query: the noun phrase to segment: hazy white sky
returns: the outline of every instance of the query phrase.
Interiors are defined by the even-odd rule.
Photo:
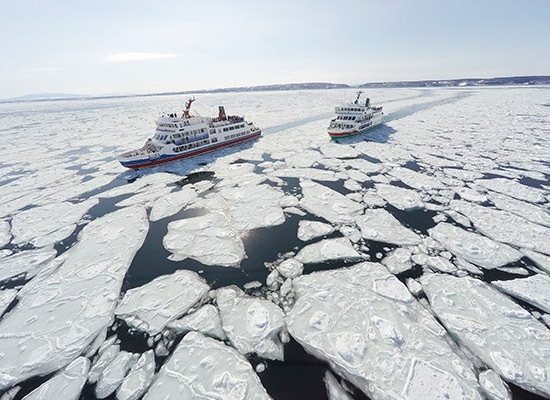
[[[83,94],[144,93],[283,83],[320,81],[353,84],[382,81],[525,75],[550,75],[550,0],[279,0],[275,1],[241,0],[88,0],[0,0],[0,25],[2,29],[0,40],[0,98],[47,92]]]

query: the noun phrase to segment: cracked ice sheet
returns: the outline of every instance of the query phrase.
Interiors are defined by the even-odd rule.
[[[550,314],[550,279],[549,275],[537,274],[529,277],[516,279],[505,281],[493,281],[491,284],[512,296],[522,300]]]
[[[143,400],[152,400],[173,398],[227,400],[225,399],[242,400],[265,400],[270,399],[259,378],[246,358],[234,349],[214,339],[208,338],[197,332],[189,332],[181,341],[168,360],[162,367],[154,382],[145,395]]]
[[[319,263],[327,261],[340,260],[350,260],[357,261],[363,258],[353,247],[349,239],[345,237],[339,237],[341,238],[327,239],[308,245],[303,248],[296,254],[295,259],[304,264]]]
[[[66,260],[51,275],[33,279],[33,289],[19,294],[19,301],[15,308],[0,321],[0,352],[3,356],[0,360],[0,389],[5,389],[34,376],[48,374],[68,364],[78,356],[111,321],[123,279],[134,255],[141,246],[148,231],[147,215],[142,207],[131,207],[113,212],[91,222],[82,230],[79,242],[64,254]],[[54,316],[49,312],[53,307],[56,311]]]
[[[550,227],[550,213],[539,206],[522,201],[494,192],[490,192],[488,195],[489,199],[494,203],[496,207],[502,210],[507,211],[520,216],[534,223]]]
[[[492,240],[482,235],[467,231],[448,223],[443,222],[428,230],[431,237],[438,241],[448,250],[457,256],[459,256],[474,264],[487,269],[494,269],[517,261],[523,257],[522,253],[507,245]]]
[[[354,222],[356,216],[360,215],[363,209],[361,204],[351,200],[338,192],[320,184],[307,180],[300,181],[303,196],[300,202],[301,207],[313,214],[324,218],[332,223],[349,223]]]
[[[264,358],[275,360],[284,360],[284,349],[278,335],[285,325],[283,318],[283,311],[271,301],[248,296],[236,286],[218,289],[216,297],[224,331],[232,345],[243,354],[255,353]]]
[[[175,262],[188,258],[192,258],[206,265],[214,265],[228,267],[237,267],[244,258],[245,254],[244,246],[241,240],[223,215],[216,213],[211,213],[206,215],[170,222],[168,226],[168,232],[163,239],[163,246],[173,254],[168,257]]]
[[[528,312],[508,297],[481,281],[468,277],[460,278],[442,274],[434,274],[421,277],[420,281],[434,312],[452,334],[464,345],[492,369],[501,375],[505,380],[532,392],[550,397],[550,330],[538,321]]]
[[[475,227],[486,236],[491,238],[497,241],[524,248],[550,255],[550,228],[548,227],[536,224],[512,213],[462,201],[452,201],[450,204],[451,209],[464,215],[471,220]]]
[[[24,400],[36,400],[53,399],[76,400],[80,397],[81,391],[86,381],[90,365],[90,361],[84,357],[77,357],[74,361],[53,377],[24,397]]]
[[[386,184],[376,184],[375,186],[377,194],[398,209],[408,211],[424,208],[424,203],[420,195],[416,191]]]
[[[287,316],[289,332],[310,353],[328,362],[334,370],[354,384],[373,400],[392,398],[468,399],[482,399],[472,366],[461,360],[448,345],[445,331],[425,309],[422,305],[415,300],[404,285],[379,264],[365,262],[351,267],[338,270],[316,272],[296,278],[293,283],[297,298],[295,305]]]
[[[495,178],[493,179],[482,179],[475,181],[475,183],[489,189],[509,196],[519,200],[522,200],[533,203],[545,203],[546,199],[542,191],[522,184],[514,180],[506,178]]]
[[[58,252],[51,247],[39,248],[41,249],[23,251],[4,257],[0,257],[0,281],[6,280],[10,278],[16,277],[24,273],[27,280],[34,276],[42,267],[46,265],[54,259],[57,253]]]
[[[356,221],[357,225],[360,229],[363,238],[375,241],[400,245],[415,245],[420,243],[421,239],[419,235],[401,225],[395,217],[384,209],[366,209],[364,215],[357,217]]]
[[[158,277],[143,286],[128,290],[115,311],[116,316],[126,321],[129,326],[147,333],[151,336],[161,332],[168,323],[180,317],[207,294],[211,287],[195,272],[186,270],[179,270],[171,274]]]

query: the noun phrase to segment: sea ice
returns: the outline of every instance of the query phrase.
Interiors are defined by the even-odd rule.
[[[518,247],[522,247],[550,255],[550,227],[538,225],[512,213],[462,201],[451,201],[451,207],[452,209],[467,216],[481,233],[495,240],[513,245]]]
[[[479,381],[482,389],[489,399],[490,400],[512,400],[512,396],[510,390],[508,386],[495,371],[490,369],[484,371],[479,374]]]
[[[303,271],[303,263],[293,258],[291,258],[283,261],[276,267],[278,272],[284,277],[288,279],[292,279],[297,277],[301,275]]]
[[[502,291],[512,296],[522,300],[550,314],[550,278],[548,275],[536,274],[528,277],[504,281],[494,281],[490,283]]]
[[[5,257],[0,257],[0,281],[7,280],[18,276],[24,274],[26,279],[29,279],[35,276],[38,271],[54,259],[57,253],[57,251],[50,247],[32,250],[28,250],[17,252]]]
[[[18,291],[17,289],[5,289],[0,291],[0,317],[10,305],[17,295]]]
[[[483,186],[489,189],[509,196],[519,200],[522,200],[533,203],[545,203],[546,199],[543,193],[538,189],[526,186],[514,180],[505,178],[495,178],[493,179],[482,179],[475,181],[475,184]]]
[[[168,225],[168,232],[164,238],[163,243],[166,249],[173,253],[169,258],[175,261],[179,261],[188,258],[192,258],[206,265],[214,265],[228,267],[237,267],[245,257],[244,245],[233,228],[229,224],[227,220],[223,215],[216,213],[210,213],[205,215],[171,222]]]
[[[239,288],[234,286],[217,289],[216,300],[221,316],[223,329],[232,345],[239,350],[242,354],[255,353],[264,358],[283,361],[284,355],[283,345],[279,339],[278,334],[285,326],[282,310],[270,301],[245,295]]]
[[[458,189],[457,188],[456,192],[460,197],[461,198],[467,201],[477,203],[481,203],[479,204],[485,203],[488,201],[487,197],[485,194],[475,190],[466,187],[462,187]]]
[[[286,317],[290,334],[310,353],[328,362],[333,370],[354,384],[373,400],[394,398],[471,399],[482,399],[472,365],[467,364],[451,350],[444,331],[433,318],[411,295],[405,286],[379,264],[364,262],[351,267],[328,271],[316,272],[294,279],[297,301]],[[432,322],[426,323],[429,318]]]
[[[323,236],[327,235],[333,232],[335,228],[331,225],[318,221],[300,220],[298,226],[298,231],[297,235],[299,239],[303,241],[307,241]]]
[[[115,392],[122,382],[130,369],[137,359],[137,354],[130,353],[126,351],[120,351],[117,355],[115,359],[111,361],[102,372],[95,386],[95,394],[98,399],[103,399]]]
[[[334,375],[327,371],[325,374],[323,379],[325,384],[328,400],[353,400],[353,398],[340,384]]]
[[[88,381],[91,383],[96,383],[107,366],[117,357],[120,352],[120,345],[113,343],[104,348],[98,355],[94,361],[88,375]]]
[[[205,296],[211,288],[195,271],[179,270],[172,274],[161,276],[142,286],[127,291],[115,312],[116,316],[126,321],[129,326],[154,336],[162,331],[168,323],[180,317]]]
[[[397,219],[384,209],[367,209],[364,214],[356,218],[356,222],[361,231],[363,238],[375,241],[407,246],[419,244],[421,240],[420,236],[401,225]]]
[[[203,334],[220,340],[226,340],[225,332],[223,331],[221,318],[218,310],[213,304],[206,304],[191,314],[186,315],[180,319],[173,321],[168,324],[168,328],[169,328],[178,334],[182,334],[191,331],[197,331]]]
[[[117,400],[137,400],[141,398],[151,384],[155,375],[155,359],[153,350],[148,350],[140,356],[136,363],[133,364],[129,372],[123,380],[117,390],[116,395]]]
[[[538,321],[528,312],[508,297],[481,281],[468,277],[455,277],[443,274],[433,274],[421,276],[420,281],[429,300],[431,307],[450,333],[487,365],[508,381],[529,391],[550,397],[550,330]]]
[[[455,273],[458,268],[447,259],[443,257],[435,256],[429,256],[423,253],[419,253],[412,256],[412,261],[417,264],[429,267],[433,270],[448,273]]]
[[[435,189],[444,189],[447,187],[440,180],[436,178],[424,173],[420,173],[407,168],[401,167],[391,169],[390,174],[404,183],[408,186],[415,189],[423,191],[429,191]]]
[[[433,228],[429,229],[430,236],[442,244],[447,249],[454,254],[461,257],[470,262],[487,269],[493,269],[517,261],[523,257],[522,253],[507,245],[497,242],[479,234],[467,231],[448,223],[443,222],[438,224]]]
[[[548,274],[550,274],[550,256],[541,254],[527,249],[521,249],[522,253],[532,260],[535,265],[543,271],[544,271]]]
[[[272,176],[282,178],[291,178],[310,179],[318,181],[336,181],[342,178],[342,176],[333,171],[329,171],[316,168],[287,168],[285,169],[278,169],[268,173],[268,176]]]
[[[411,250],[407,248],[397,248],[387,255],[381,262],[392,274],[398,274],[406,271],[412,268],[411,256],[412,254]]]
[[[1,248],[10,242],[12,237],[11,231],[11,227],[9,222],[5,220],[0,220],[0,248]]]
[[[349,199],[340,193],[325,186],[308,180],[304,180],[300,182],[302,189],[303,197],[299,203],[304,209],[313,214],[324,218],[328,221],[335,224],[342,223],[349,223],[354,222],[356,216],[361,214],[363,207],[362,205]]]
[[[81,230],[79,242],[65,253],[65,261],[51,275],[43,277],[32,290],[21,295],[15,308],[0,320],[0,353],[4,354],[0,359],[0,389],[6,389],[33,376],[49,374],[70,363],[88,347],[99,333],[112,321],[115,306],[123,279],[134,255],[141,246],[148,231],[147,215],[142,207],[128,207],[108,214],[91,222]]]
[[[157,221],[175,214],[188,204],[192,202],[197,197],[195,191],[191,188],[184,187],[180,190],[169,193],[157,199],[154,203],[152,207],[149,219],[152,221]]]
[[[424,207],[424,203],[420,195],[416,191],[400,187],[380,183],[375,185],[377,193],[389,203],[398,209],[408,211],[419,209]]]
[[[304,247],[296,254],[295,259],[304,264],[318,263],[327,261],[340,260],[349,260],[356,261],[364,258],[353,247],[349,239],[344,237],[340,237],[338,238],[321,240],[320,242],[313,243]]]
[[[56,375],[44,383],[23,398],[23,400],[38,400],[53,399],[76,400],[80,397],[82,388],[86,382],[90,364],[89,360],[84,357],[78,357],[66,367],[55,374]]]
[[[494,203],[496,207],[502,210],[507,211],[520,216],[534,223],[550,227],[550,213],[541,206],[514,199],[514,198],[495,192],[490,192],[488,195],[490,200]]]
[[[214,339],[206,337],[197,332],[189,332],[181,341],[168,360],[162,367],[157,377],[143,398],[145,400],[170,399],[182,398],[186,399],[241,400],[266,400],[270,398],[252,367],[245,357],[232,348]]]

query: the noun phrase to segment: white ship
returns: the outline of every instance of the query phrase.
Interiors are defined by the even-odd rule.
[[[331,121],[327,130],[329,135],[333,139],[357,135],[375,127],[383,122],[383,116],[382,107],[374,107],[370,105],[370,98],[366,99],[365,103],[360,103],[359,99],[363,91],[358,91],[356,100],[335,107],[335,112],[336,116]]]
[[[125,167],[134,169],[156,165],[202,154],[225,147],[241,143],[255,138],[261,135],[261,130],[240,116],[227,116],[223,106],[219,106],[219,113],[217,117],[203,117],[190,114],[191,105],[195,99],[187,100],[185,109],[180,117],[175,114],[161,115],[156,121],[156,131],[153,137],[148,139],[142,148],[119,154],[116,159]]]

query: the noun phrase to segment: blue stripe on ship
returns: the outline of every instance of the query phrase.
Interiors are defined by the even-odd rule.
[[[163,155],[156,159],[152,160],[148,158],[134,161],[119,161],[125,167],[134,169],[152,166],[174,161],[202,154],[249,140],[253,139],[261,135],[261,131],[254,132],[254,134],[236,139],[196,149],[182,154],[172,155]]]

